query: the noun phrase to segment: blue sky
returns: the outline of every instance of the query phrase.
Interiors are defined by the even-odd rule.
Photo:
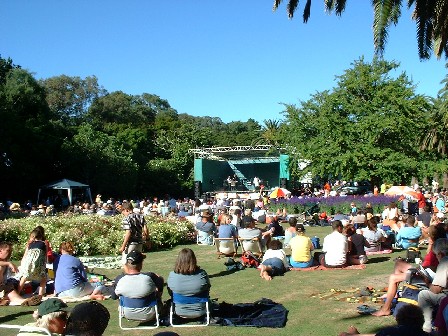
[[[95,75],[108,92],[119,90],[129,94],[151,93],[167,100],[178,112],[198,116],[220,117],[224,122],[243,121],[252,118],[262,123],[264,119],[282,119],[283,103],[294,104],[310,98],[310,94],[335,87],[335,77],[350,67],[352,62],[362,56],[370,62],[373,54],[372,30],[373,14],[370,0],[348,1],[347,8],[342,17],[324,14],[323,0],[314,0],[310,20],[306,25],[302,23],[303,0],[293,20],[288,20],[285,0],[276,12],[272,11],[273,0],[218,0],[208,1],[176,0],[166,1],[144,0],[106,0],[102,1],[72,0],[0,0],[0,53],[3,58],[11,57],[15,63],[34,73],[36,78],[46,78],[63,74],[83,77]],[[415,34],[415,23],[411,20],[409,12],[404,9],[398,26],[390,28],[385,59],[401,62],[400,71],[405,71],[417,85],[417,92],[435,97],[446,72],[444,59],[419,62]]]

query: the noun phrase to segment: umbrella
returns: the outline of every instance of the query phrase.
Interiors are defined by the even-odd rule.
[[[284,197],[291,194],[291,192],[284,188],[276,188],[270,193],[269,198],[279,198]]]
[[[405,193],[410,192],[414,192],[414,189],[410,187],[406,186],[392,186],[392,187],[388,189],[385,193],[386,196],[391,196],[402,195]]]

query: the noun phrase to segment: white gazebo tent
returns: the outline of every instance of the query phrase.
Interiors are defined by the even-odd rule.
[[[39,204],[41,196],[43,190],[67,190],[67,195],[70,205],[74,204],[73,203],[73,197],[74,191],[83,191],[85,195],[92,204],[93,202],[89,185],[84,184],[82,183],[67,179],[62,179],[43,186],[39,189],[38,193],[37,204]]]

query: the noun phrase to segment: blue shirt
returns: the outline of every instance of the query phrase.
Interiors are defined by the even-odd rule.
[[[230,238],[237,237],[237,230],[235,226],[233,225],[225,224],[221,224],[219,227],[219,238]]]
[[[56,259],[54,263],[55,279],[55,292],[58,293],[74,288],[84,282],[87,282],[87,275],[84,266],[81,261],[77,258],[71,255],[67,254],[62,254]]]
[[[405,226],[400,229],[397,234],[396,238],[397,244],[406,249],[410,247],[417,247],[418,245],[418,241],[421,235],[421,231],[420,227],[409,227]]]

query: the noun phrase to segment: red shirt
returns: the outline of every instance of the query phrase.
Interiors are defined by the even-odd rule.
[[[418,202],[418,206],[419,208],[423,208],[426,204],[426,199],[422,193],[421,192],[417,192]]]
[[[429,251],[424,258],[422,265],[424,268],[428,268],[428,267],[432,269],[436,269],[439,263],[439,262],[436,256],[431,249],[430,253]]]

